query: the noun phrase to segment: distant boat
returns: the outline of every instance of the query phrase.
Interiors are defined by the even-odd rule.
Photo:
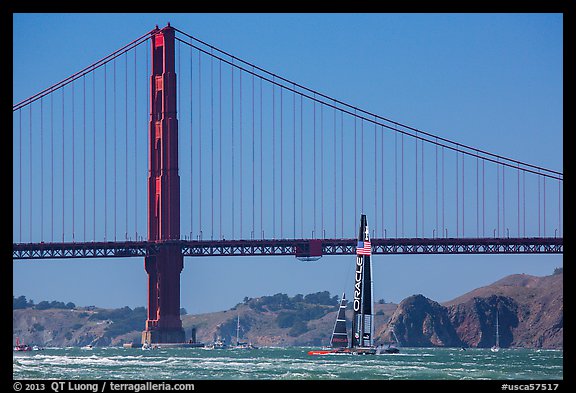
[[[498,312],[498,308],[496,311],[496,340],[495,345],[491,347],[491,351],[493,352],[497,352],[500,350],[499,337],[499,325]]]
[[[86,350],[91,350],[93,349],[93,345],[89,344],[90,345],[86,345],[82,347],[81,348],[81,349]]]
[[[16,344],[13,348],[14,351],[32,351],[33,349],[32,347],[26,344],[20,343],[19,337],[16,337]]]
[[[401,352],[400,351],[395,344],[388,344],[386,345],[380,345],[377,349],[377,354],[388,353],[392,354]],[[393,333],[396,343],[398,344],[399,342],[396,335],[394,330],[392,330],[392,335]]]
[[[230,349],[258,349],[258,347],[246,342],[240,342],[240,335],[239,337],[240,331],[240,315],[238,314],[237,322],[236,339],[236,345],[230,346]]]
[[[311,355],[342,354],[377,354],[377,349],[373,342],[374,328],[372,277],[371,252],[371,245],[366,215],[361,213],[358,240],[356,251],[356,260],[354,276],[354,295],[352,300],[353,310],[352,330],[350,343],[345,328],[345,307],[341,303],[334,329],[330,347],[307,352]],[[346,301],[343,296],[342,302]]]
[[[225,341],[218,337],[219,338],[215,339],[213,343],[203,348],[211,350],[214,349],[226,349],[229,347],[228,346]]]

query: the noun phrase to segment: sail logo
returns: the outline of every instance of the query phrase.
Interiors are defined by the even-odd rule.
[[[354,312],[358,312],[360,308],[361,290],[362,275],[363,269],[363,258],[359,256],[357,259],[355,275],[354,295],[353,306]]]

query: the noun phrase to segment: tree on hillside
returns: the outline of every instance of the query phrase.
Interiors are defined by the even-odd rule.
[[[13,295],[13,309],[22,309],[29,308],[34,306],[34,302],[31,300],[27,301],[26,297],[24,296],[20,296],[16,299]]]
[[[558,267],[554,269],[553,275],[562,274],[563,272],[563,267]]]

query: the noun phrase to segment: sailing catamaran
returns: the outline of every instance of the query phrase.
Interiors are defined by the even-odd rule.
[[[332,354],[345,353],[349,351],[349,344],[346,324],[345,309],[346,311],[347,302],[345,297],[345,293],[343,293],[333,330],[330,342],[330,346],[320,350],[314,350],[309,352],[310,355],[317,355]]]
[[[371,253],[371,246],[366,216],[362,214],[360,220],[360,224],[356,254],[356,266],[354,276],[354,295],[352,301],[353,308],[352,333],[350,343],[347,336],[345,315],[346,301],[345,296],[343,295],[331,340],[331,347],[326,349],[309,351],[309,355],[340,354],[376,354],[377,351],[373,341],[374,332],[373,319],[373,303]]]

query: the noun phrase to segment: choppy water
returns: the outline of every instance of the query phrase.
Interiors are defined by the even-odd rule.
[[[263,348],[255,350],[209,350],[198,348],[160,349],[145,351],[138,348],[110,348],[86,350],[78,348],[47,348],[43,350],[13,354],[13,379],[79,379],[94,380],[98,379],[145,380],[236,380],[240,379],[253,380],[346,379],[352,380],[393,379],[419,380],[502,379],[530,380],[563,379],[563,350],[502,349],[496,354],[487,349],[470,349],[463,351],[452,348],[402,348],[400,354],[390,354],[361,356],[347,355],[311,356],[306,353],[312,348]]]

